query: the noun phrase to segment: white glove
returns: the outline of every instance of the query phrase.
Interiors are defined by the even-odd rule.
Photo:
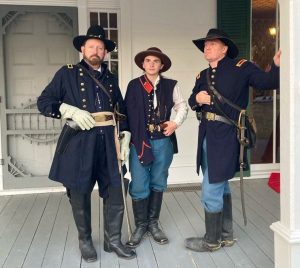
[[[82,110],[74,106],[63,103],[62,103],[59,109],[60,112],[63,119],[68,118],[69,118],[76,122],[81,129],[84,130],[88,130],[94,127],[95,125],[95,121],[94,119],[88,111]]]
[[[120,140],[120,160],[122,160],[125,164],[128,161],[130,149],[129,145],[131,138],[131,133],[127,131],[123,131],[120,133],[122,138]]]

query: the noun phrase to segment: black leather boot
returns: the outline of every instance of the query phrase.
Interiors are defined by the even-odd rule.
[[[73,215],[78,232],[79,242],[79,247],[83,259],[88,262],[92,262],[97,260],[97,253],[95,249],[92,241],[91,232],[92,232],[91,227],[91,194],[81,194],[71,190],[70,189],[68,194],[72,208]]]
[[[136,200],[132,200],[132,204],[136,228],[133,233],[129,240],[126,244],[127,245],[132,248],[133,248],[137,247],[140,243],[142,239],[147,232],[148,224],[148,203],[149,199],[147,197],[146,199]]]
[[[231,246],[235,243],[235,240],[233,238],[233,227],[232,208],[232,201],[231,194],[224,194],[223,197],[223,204],[222,223],[222,227],[221,242],[222,246],[230,247]]]
[[[121,232],[123,220],[124,210],[124,205],[121,186],[119,187],[109,187],[108,191],[109,197],[103,200],[104,229],[104,251],[109,252],[114,252],[120,257],[126,259],[131,259],[137,256],[134,251],[128,247],[123,245],[121,241]]]
[[[153,237],[154,241],[160,244],[164,244],[168,243],[168,239],[162,230],[159,228],[158,223],[161,208],[163,196],[163,192],[160,192],[151,190],[150,197],[149,196],[148,215],[148,230],[152,237]]]
[[[214,213],[210,213],[205,211],[205,220],[206,234],[201,238],[194,237],[186,239],[185,242],[185,246],[189,249],[200,252],[213,251],[215,251],[221,248],[221,241],[222,219],[222,212]]]

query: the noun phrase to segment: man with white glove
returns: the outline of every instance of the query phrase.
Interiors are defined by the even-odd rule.
[[[129,158],[130,149],[129,145],[130,146],[131,133],[128,131],[123,131],[121,132],[120,147],[120,159],[122,162],[123,163],[127,163]]]
[[[76,122],[81,129],[84,130],[89,130],[95,126],[95,121],[94,119],[88,111],[82,110],[74,106],[66,104],[67,103],[62,103],[59,109],[62,118],[65,119],[69,118]]]
[[[47,117],[55,119],[72,119],[78,126],[75,131],[68,121],[63,128],[57,143],[57,148],[55,152],[49,176],[50,179],[62,183],[66,188],[72,209],[74,220],[78,231],[79,247],[83,259],[87,262],[97,261],[97,252],[92,242],[91,205],[91,196],[94,186],[97,182],[100,196],[103,200],[104,240],[104,251],[116,253],[120,258],[131,259],[136,257],[136,253],[121,242],[121,234],[124,211],[124,202],[122,193],[121,176],[119,169],[119,161],[116,148],[114,111],[117,106],[120,115],[125,115],[126,111],[124,101],[118,83],[117,77],[109,71],[107,65],[103,62],[107,53],[113,51],[117,45],[111,40],[106,39],[105,29],[98,25],[92,25],[88,30],[86,35],[76,36],[73,40],[73,44],[77,51],[82,53],[83,59],[75,65],[69,64],[59,69],[52,80],[46,87],[38,98],[37,105],[40,112]],[[122,142],[122,159],[125,160],[128,155],[128,144],[131,137],[125,134]],[[128,131],[127,120],[119,121],[119,131]],[[95,112],[96,116],[92,116]]]

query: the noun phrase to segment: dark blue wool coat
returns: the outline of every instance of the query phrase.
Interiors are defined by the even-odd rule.
[[[154,92],[149,93],[144,89],[140,79],[141,77],[132,80],[129,82],[126,93],[125,100],[128,118],[128,124],[131,134],[131,142],[135,147],[140,161],[142,165],[149,165],[153,160],[153,155],[149,139],[165,138],[164,134],[154,135],[150,134],[147,130],[147,126],[149,119],[153,117],[149,108],[153,99]],[[173,98],[173,91],[177,81],[160,77],[160,80],[157,86],[157,100],[159,104],[160,114],[159,118],[155,118],[157,124],[158,123],[170,120],[171,112],[174,105]]]
[[[102,111],[114,112],[114,106],[118,103],[121,113],[125,114],[125,108],[123,99],[118,84],[117,78],[108,70],[106,65],[102,63],[102,74],[100,80],[110,94],[111,99],[101,90],[97,86],[90,76],[83,71],[78,65],[72,65],[64,66],[58,70],[50,84],[46,87],[38,98],[37,104],[40,112],[46,116],[60,119],[61,115],[59,109],[62,102],[88,111],[92,113],[100,110],[97,106],[96,90],[100,95]],[[96,149],[97,138],[99,138],[99,128],[95,127],[90,130],[81,131],[71,139],[65,152],[61,154],[56,151],[53,160],[49,176],[50,179],[63,183],[65,187],[76,190],[82,193],[90,191],[91,183],[96,178],[92,178],[95,158],[97,154]],[[101,127],[105,138],[106,156],[106,163],[110,178],[114,180],[119,180],[118,162],[115,147],[114,126]],[[123,123],[121,131],[127,129],[126,123]],[[88,66],[82,59],[81,64],[88,68]]]
[[[222,115],[216,108],[214,104],[208,105],[203,105],[200,107],[196,101],[196,95],[201,91],[208,91],[208,86],[206,76],[206,71],[209,70],[211,80],[220,94],[245,110],[248,104],[249,94],[249,86],[262,90],[275,89],[279,88],[279,68],[272,64],[270,72],[264,72],[251,62],[243,60],[241,61],[226,57],[219,61],[217,67],[213,69],[209,68],[202,71],[197,79],[191,95],[188,101],[192,109],[196,111],[203,110],[203,111],[216,113]],[[235,172],[239,170],[239,153],[240,147],[237,138],[237,130],[233,125],[229,125],[219,121],[209,121],[202,119],[199,125],[197,159],[197,172],[199,173],[201,158],[202,145],[205,135],[207,140],[207,152],[209,179],[210,183],[214,183],[224,181],[230,179],[234,176]],[[232,119],[237,121],[239,112],[228,105],[217,102],[223,111]]]

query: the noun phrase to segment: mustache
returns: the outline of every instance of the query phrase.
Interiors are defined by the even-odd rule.
[[[97,55],[93,55],[91,56],[90,57],[90,58],[95,57],[99,59],[101,58]]]

